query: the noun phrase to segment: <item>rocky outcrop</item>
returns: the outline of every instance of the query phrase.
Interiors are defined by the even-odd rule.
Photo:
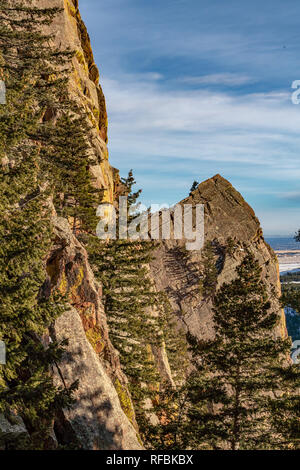
[[[57,289],[68,298],[68,308],[43,337],[45,347],[52,340],[68,339],[68,343],[62,362],[53,368],[53,375],[57,386],[68,387],[79,378],[74,404],[69,410],[61,409],[55,418],[53,439],[55,444],[84,449],[142,449],[136,424],[134,411],[127,385],[127,380],[122,371],[118,354],[111,344],[102,298],[102,288],[95,278],[89,263],[87,252],[71,231],[68,221],[53,214],[53,243],[46,261],[47,281],[43,287],[45,297]],[[274,253],[264,240],[259,222],[253,211],[231,184],[220,176],[216,175],[198,186],[188,199],[183,200],[180,204],[205,204],[205,241],[213,244],[212,260],[216,268],[215,289],[232,279],[246,249],[254,253],[261,266],[270,294],[280,292],[277,260]],[[88,118],[92,126],[89,137],[91,160],[90,170],[94,178],[96,187],[104,192],[102,202],[114,203],[120,187],[118,171],[111,166],[108,160],[107,139],[107,116],[104,96],[99,81],[99,72],[95,63],[88,34],[78,9],[78,0],[32,0],[38,8],[58,6],[61,10],[49,28],[53,44],[64,50],[69,48],[75,52],[70,73],[69,96],[86,110]],[[205,274],[205,250],[187,251],[185,247],[186,240],[161,240],[149,269],[157,291],[165,291],[170,301],[174,315],[178,323],[178,332],[183,330],[199,338],[212,338],[214,334],[212,320],[212,296],[203,289],[203,278]],[[163,382],[174,385],[167,352],[164,346],[151,348]],[[11,437],[27,434],[22,422],[11,423],[0,415],[0,437],[4,434]],[[284,314],[274,294],[272,301],[272,308],[279,313],[280,319],[276,334],[286,336]],[[151,415],[152,404],[148,403],[149,415]]]
[[[107,323],[101,297],[102,293],[101,286],[96,281],[89,265],[86,251],[73,234],[67,220],[54,216],[53,221],[54,236],[53,245],[47,261],[48,283],[44,286],[45,296],[55,288],[68,297],[70,308],[55,323],[50,331],[49,339],[68,340],[66,353],[61,364],[55,368],[55,381],[60,386],[69,386],[78,379],[80,384],[74,396],[76,404],[69,410],[62,410],[54,425],[55,433],[60,444],[68,444],[73,443],[84,449],[141,449],[134,412],[127,386],[127,381],[121,370],[118,354],[113,347],[109,339]]]
[[[4,416],[4,414],[0,414],[0,450],[5,450],[10,448],[10,444],[14,449],[18,449],[18,442],[20,445],[20,450],[22,447],[22,441],[27,439],[29,435],[28,434],[25,426],[23,421],[20,417],[10,413],[10,416]]]
[[[84,449],[97,450],[119,450],[138,449],[142,448],[137,439],[137,433],[125,414],[120,404],[120,399],[104,365],[87,338],[78,312],[73,308],[62,315],[56,322],[52,330],[52,337],[58,340],[68,339],[67,349],[63,359],[55,373],[56,383],[61,386],[69,386],[79,378],[79,385],[74,395],[75,403],[70,410],[62,410],[56,421],[54,428],[57,438],[61,444],[70,445],[70,441]]]
[[[214,247],[213,260],[216,268],[215,290],[223,283],[232,280],[235,275],[235,269],[243,258],[245,249],[249,249],[255,256],[262,268],[262,274],[267,284],[272,301],[272,308],[278,313],[280,320],[275,333],[284,337],[287,336],[284,313],[276,297],[280,294],[280,288],[277,259],[274,252],[264,240],[261,227],[252,209],[230,183],[219,175],[217,175],[200,184],[191,196],[181,201],[179,205],[190,204],[194,205],[199,204],[204,204],[204,243],[212,242]],[[212,319],[212,306],[211,295],[203,290],[203,278],[205,269],[205,250],[195,251],[189,251],[185,249],[186,239],[181,240],[161,240],[155,254],[155,258],[151,265],[152,276],[157,289],[166,292],[179,325],[187,332],[201,339],[213,338],[214,333]]]
[[[80,14],[77,0],[33,0],[33,4],[40,8],[58,7],[61,11],[56,15],[55,19],[46,32],[51,35],[53,46],[57,47],[64,51],[68,49],[74,52],[71,66],[68,89],[70,98],[86,111],[87,117],[91,125],[91,130],[89,139],[91,162],[90,170],[93,176],[96,187],[104,190],[104,201],[112,203],[114,199],[114,192],[119,180],[119,172],[111,166],[108,160],[107,139],[107,116],[105,98],[99,80],[99,72],[95,62],[88,32]]]

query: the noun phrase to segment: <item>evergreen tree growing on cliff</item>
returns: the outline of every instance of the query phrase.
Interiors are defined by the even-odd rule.
[[[161,293],[161,302],[165,304],[161,314],[162,316],[161,329],[163,332],[163,338],[172,376],[172,382],[165,380],[162,381],[154,399],[153,413],[157,416],[157,423],[148,423],[145,434],[145,444],[149,449],[180,450],[189,448],[189,444],[188,437],[185,431],[187,424],[187,410],[189,405],[186,381],[190,365],[190,359],[188,355],[188,346],[186,338],[186,332],[179,327],[172,313],[171,305],[166,297],[165,293]]]
[[[93,181],[90,170],[90,165],[93,163],[91,159],[91,149],[88,143],[88,138],[91,130],[87,120],[87,116],[85,112],[74,105],[72,111],[62,111],[54,126],[51,124],[44,126],[40,139],[44,144],[41,151],[42,160],[54,193],[54,204],[58,215],[68,218],[75,234],[80,231],[94,232],[97,225],[96,210],[102,191],[93,186]]]
[[[48,8],[41,8],[32,6],[30,1],[0,0],[0,47],[1,67],[9,86],[10,80],[17,83],[20,79],[26,78],[31,79],[31,86],[30,95],[35,97],[40,105],[44,106],[49,104],[51,100],[58,96],[59,92],[59,84],[66,83],[66,76],[64,72],[69,69],[69,63],[68,59],[74,55],[72,51],[68,50],[58,50],[53,46],[51,35],[47,35],[42,32],[43,28],[50,25],[57,14],[61,11],[58,7]]]
[[[299,395],[296,390],[299,385],[299,370],[287,363],[291,345],[289,340],[274,337],[274,329],[279,321],[278,314],[272,311],[268,293],[261,276],[261,269],[251,253],[247,253],[243,261],[236,269],[237,278],[220,288],[214,299],[214,316],[215,336],[213,340],[199,342],[191,337],[191,342],[197,371],[189,378],[189,404],[187,432],[189,444],[192,448],[229,449],[268,449],[295,448],[299,443]]]
[[[47,296],[42,293],[46,278],[45,259],[51,245],[51,226],[48,199],[50,194],[42,169],[40,146],[34,138],[39,132],[43,116],[54,97],[54,80],[49,81],[50,67],[48,61],[52,54],[59,63],[62,58],[56,50],[50,52],[48,44],[49,38],[39,32],[41,25],[50,23],[58,9],[39,10],[17,3],[0,0],[0,43],[2,76],[5,80],[7,92],[7,105],[0,105],[0,160],[2,165],[0,179],[0,338],[5,342],[7,350],[7,364],[2,367],[0,373],[0,410],[10,419],[11,413],[16,413],[23,418],[30,436],[29,447],[37,449],[44,448],[47,444],[56,411],[72,403],[72,388],[62,390],[53,385],[50,368],[59,361],[64,346],[54,343],[47,348],[42,344],[41,337],[65,307],[63,299],[55,295]],[[15,442],[9,446],[19,445]]]
[[[23,419],[31,436],[31,442],[26,444],[40,449],[47,441],[56,410],[62,406],[68,406],[71,402],[71,390],[59,390],[53,385],[50,373],[51,365],[61,357],[62,347],[54,342],[47,350],[41,343],[41,338],[47,328],[65,308],[64,302],[60,298],[53,296],[47,298],[40,296],[46,277],[44,260],[51,244],[50,216],[47,204],[47,194],[41,190],[42,182],[39,172],[39,156],[37,146],[21,139],[10,148],[7,144],[0,154],[9,162],[13,162],[12,166],[6,164],[0,175],[1,200],[0,210],[0,337],[5,342],[7,350],[7,363],[1,370],[0,410],[5,413],[16,411]],[[6,111],[3,107],[0,111],[0,135],[2,138],[2,118],[7,118]],[[29,126],[32,130],[34,116]],[[5,142],[6,125],[3,137]]]
[[[164,307],[160,292],[156,292],[150,279],[147,267],[152,258],[152,253],[155,247],[152,242],[140,240],[109,240],[103,243],[95,237],[90,239],[90,243],[88,249],[91,263],[97,276],[103,285],[104,303],[110,329],[110,337],[115,347],[120,353],[121,364],[129,380],[129,386],[135,407],[138,423],[143,435],[148,425],[149,419],[145,414],[145,399],[152,399],[158,389],[159,379],[157,370],[154,366],[152,347],[161,343],[162,337],[160,309]],[[128,218],[130,222],[134,217],[130,212],[131,207],[135,206],[141,191],[132,191],[135,181],[131,170],[128,177],[122,179],[124,193],[128,198]]]
[[[191,196],[195,190],[196,190],[199,184],[199,182],[195,180],[194,181],[190,189],[189,196]]]

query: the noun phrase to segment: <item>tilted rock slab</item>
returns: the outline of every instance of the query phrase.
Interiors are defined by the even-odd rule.
[[[259,222],[252,209],[230,183],[218,174],[200,184],[196,190],[179,204],[204,204],[204,241],[214,241],[217,253],[214,261],[219,269],[216,281],[216,289],[225,282],[229,282],[235,277],[235,269],[242,261],[246,248],[252,252],[262,268],[262,274],[271,296],[273,291],[276,295],[280,295],[279,269],[276,255],[269,245],[265,242]],[[186,240],[161,240],[151,267],[152,277],[158,290],[164,290],[168,296],[179,325],[194,336],[200,339],[211,339],[214,335],[212,319],[212,306],[211,297],[203,294],[200,287],[202,281],[203,263],[202,251],[189,251],[185,249]],[[274,333],[283,337],[287,336],[284,312],[275,297],[272,301],[272,308],[280,317],[280,322]],[[228,254],[227,246],[229,237],[233,240],[236,248],[232,254]]]
[[[141,449],[133,407],[127,387],[127,380],[122,372],[117,351],[113,347],[109,339],[108,329],[102,299],[102,287],[96,281],[89,265],[87,253],[71,231],[68,221],[53,215],[54,236],[53,245],[46,261],[48,278],[43,288],[46,296],[55,289],[68,296],[70,308],[55,324],[50,332],[42,339],[46,347],[51,338],[69,339],[69,346],[60,369],[55,371],[57,383],[69,385],[79,378],[79,388],[76,394],[76,403],[70,411],[62,409],[53,426],[60,445],[72,443],[84,449]],[[24,0],[24,6],[35,6],[42,9],[57,7],[61,9],[50,26],[43,26],[43,33],[51,36],[48,47],[56,47],[63,51],[69,49],[75,52],[70,69],[69,98],[78,104],[85,111],[92,128],[88,139],[91,161],[90,168],[96,188],[103,189],[103,200],[112,203],[119,179],[118,171],[111,166],[108,160],[107,139],[107,117],[105,100],[99,81],[99,72],[95,63],[88,33],[80,14],[78,0]],[[57,116],[58,109],[47,109],[43,120],[53,120]]]

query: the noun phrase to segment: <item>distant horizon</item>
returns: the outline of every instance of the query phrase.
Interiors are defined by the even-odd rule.
[[[271,238],[278,239],[294,239],[294,235],[273,235],[263,234],[264,238],[266,238],[273,239]],[[300,245],[300,243],[295,240],[295,243],[299,243],[299,247]]]

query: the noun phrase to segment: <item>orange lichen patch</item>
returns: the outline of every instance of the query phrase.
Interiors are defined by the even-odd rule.
[[[98,101],[99,105],[99,126],[101,137],[107,144],[107,136],[108,122],[106,106],[105,98],[101,87],[99,85],[97,88]]]
[[[71,287],[71,295],[76,295],[77,293],[78,288],[80,287],[84,278],[84,270],[82,266],[81,265],[78,269],[78,272],[74,283]]]
[[[92,111],[96,119],[99,119],[99,114],[100,116],[99,109],[95,107],[94,107],[93,107]]]
[[[100,328],[96,325],[86,331],[86,336],[93,348],[97,354],[101,354],[105,347],[105,342],[102,338],[102,333]]]
[[[79,311],[82,324],[86,334],[87,338],[91,344],[96,353],[99,354],[105,349],[106,342],[103,338],[104,334],[100,327],[97,323],[95,312],[95,305],[90,302],[85,302],[80,305],[76,305],[77,312]]]
[[[81,320],[85,331],[87,331],[90,329],[95,327],[97,323],[96,321],[95,314],[95,308],[94,304],[88,303],[86,303],[80,306],[76,306],[76,308],[80,313]]]
[[[75,3],[70,0],[65,0],[65,3],[67,7],[67,12],[73,17],[75,17],[77,12],[78,6],[78,1],[77,3],[77,7],[73,4]]]
[[[83,66],[85,71],[88,72],[88,66],[86,62],[85,57],[82,51],[81,50],[77,50],[75,56],[77,59],[79,63],[79,64]]]
[[[100,74],[97,66],[95,63],[89,35],[86,27],[81,17],[78,7],[78,0],[65,0],[67,12],[76,19],[78,34],[82,48],[77,50],[75,56],[78,62],[84,69],[89,78],[96,86],[98,96],[99,110],[99,114],[96,119],[96,123],[92,118],[91,120],[92,124],[99,130],[100,137],[107,143],[107,129],[108,125],[105,98],[99,83]],[[83,91],[84,87],[80,84],[79,88]],[[78,83],[78,77],[75,77],[76,83]]]
[[[87,112],[87,115],[93,127],[97,129],[100,133],[100,130],[98,124],[98,123],[94,117],[93,113],[91,112]]]
[[[76,69],[74,65],[73,73],[74,79],[77,86],[79,90],[85,93],[85,87],[82,80],[79,75],[77,70]]]
[[[88,65],[89,70],[90,69],[94,63],[94,58],[89,35],[86,27],[82,19],[79,11],[77,9],[76,14],[76,18],[78,31],[81,44],[85,58],[86,61]],[[97,85],[99,83],[97,82],[93,82]],[[90,75],[90,79],[93,80],[93,79]]]

